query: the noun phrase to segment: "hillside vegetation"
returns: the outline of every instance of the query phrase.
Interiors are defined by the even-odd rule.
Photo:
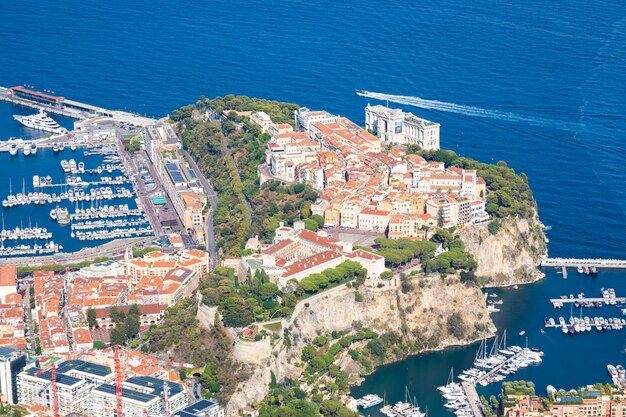
[[[195,105],[189,105],[173,112],[172,119],[177,122],[182,135],[183,145],[195,159],[203,172],[212,183],[218,195],[217,207],[214,214],[214,219],[217,247],[227,255],[240,254],[247,239],[258,235],[262,242],[270,242],[280,221],[291,223],[301,217],[310,217],[309,205],[317,199],[317,192],[301,184],[285,185],[272,182],[260,187],[257,172],[258,165],[264,162],[266,146],[271,136],[262,132],[259,126],[249,121],[248,117],[236,115],[237,111],[263,111],[269,114],[276,123],[293,123],[293,115],[298,105],[238,96],[226,96],[210,100],[202,97]],[[217,122],[205,117],[208,112],[220,114],[227,110],[228,115]]]

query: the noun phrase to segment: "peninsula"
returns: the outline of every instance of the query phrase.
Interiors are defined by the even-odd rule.
[[[91,114],[84,124],[90,132],[76,145],[84,147],[102,126],[108,126],[108,146],[118,147],[127,166],[137,170],[142,178],[134,186],[156,238],[110,246],[95,259],[84,251],[41,259],[40,265],[5,259],[2,275],[7,288],[2,304],[26,317],[31,330],[0,315],[0,324],[16,330],[6,344],[41,358],[40,370],[19,372],[13,401],[27,407],[47,406],[55,413],[49,364],[60,354],[59,375],[75,377],[83,362],[109,366],[94,386],[86,386],[63,412],[88,411],[114,393],[113,385],[128,387],[156,382],[131,378],[153,378],[169,370],[170,391],[179,409],[201,397],[210,398],[205,405],[219,415],[355,415],[356,404],[348,389],[381,365],[418,353],[481,340],[496,333],[481,287],[529,283],[542,277],[537,267],[546,254],[545,240],[526,175],[517,174],[502,161],[493,166],[440,149],[439,125],[398,109],[367,105],[364,128],[347,118],[286,103],[235,96],[199,100],[174,112],[169,120],[132,119],[140,125],[117,119],[116,113]],[[139,357],[153,368],[130,367],[124,371],[135,376],[116,383],[119,355]],[[150,406],[163,410],[174,405],[152,390]],[[34,386],[50,391],[47,401],[31,395]],[[141,407],[121,393],[121,407]],[[51,112],[66,110],[34,101]],[[57,139],[39,142],[52,147]],[[130,134],[119,134],[119,129],[131,129]],[[29,316],[30,306],[39,317]]]

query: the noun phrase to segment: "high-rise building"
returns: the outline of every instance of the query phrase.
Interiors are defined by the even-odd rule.
[[[26,364],[26,356],[22,353],[12,348],[4,346],[0,346],[0,399],[3,403],[16,404],[18,399],[17,396],[17,376],[24,368]]]

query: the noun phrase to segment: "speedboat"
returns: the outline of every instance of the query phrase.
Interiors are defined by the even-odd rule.
[[[13,143],[10,145],[9,152],[11,156],[15,156],[17,154],[18,150],[17,144]]]

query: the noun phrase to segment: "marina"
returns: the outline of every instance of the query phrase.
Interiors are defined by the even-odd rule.
[[[5,257],[43,255],[52,255],[67,251],[71,252],[117,239],[125,239],[152,236],[153,229],[141,203],[134,193],[134,174],[131,168],[122,163],[114,144],[85,147],[59,146],[57,141],[56,151],[51,147],[40,147],[36,155],[0,153],[0,162],[15,166],[5,184],[0,184],[0,199],[2,203],[3,228],[0,232],[0,256]],[[37,219],[36,224],[32,225],[30,219]]]

